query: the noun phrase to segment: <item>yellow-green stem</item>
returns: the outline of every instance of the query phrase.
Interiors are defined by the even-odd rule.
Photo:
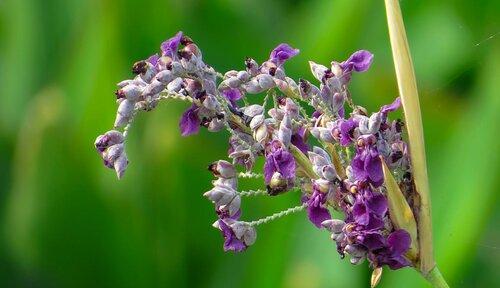
[[[423,275],[426,280],[430,283],[431,283],[433,287],[438,288],[449,288],[449,286],[442,275],[437,266],[435,266],[430,272],[425,275]]]
[[[419,269],[423,275],[427,275],[435,266],[435,262],[433,257],[432,236],[432,231],[430,207],[429,187],[427,173],[425,151],[423,130],[416,81],[401,11],[398,0],[385,0],[389,33],[397,81],[405,115],[413,173],[415,187],[420,197],[420,207],[417,221],[418,225],[419,248],[420,252],[419,259]]]

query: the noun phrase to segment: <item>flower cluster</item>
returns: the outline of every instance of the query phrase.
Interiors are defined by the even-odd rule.
[[[284,63],[300,52],[287,44],[281,44],[271,51],[269,58],[261,64],[248,57],[242,70],[233,70],[220,74],[203,62],[200,50],[194,41],[180,32],[160,45],[162,51],[132,65],[135,78],[120,82],[116,92],[118,107],[114,129],[123,128],[123,133],[112,130],[97,138],[95,145],[106,166],[114,169],[121,178],[128,163],[123,144],[131,122],[138,111],[154,109],[160,101],[175,99],[189,102],[191,106],[182,114],[179,125],[181,136],[196,134],[203,127],[212,132],[224,130],[229,133],[228,156],[233,163],[221,159],[209,165],[209,169],[217,179],[213,181],[213,188],[204,194],[214,205],[218,220],[212,225],[220,230],[224,238],[224,250],[242,251],[255,242],[257,225],[306,209],[309,220],[317,227],[329,231],[342,258],[348,253],[351,263],[358,264],[367,259],[373,268],[387,266],[396,269],[414,264],[407,255],[413,240],[408,232],[393,223],[388,206],[388,195],[382,165],[387,165],[407,196],[412,185],[402,185],[411,181],[412,175],[407,146],[402,137],[404,123],[400,120],[389,120],[388,114],[400,108],[400,98],[371,114],[364,108],[353,103],[348,87],[354,73],[368,71],[374,56],[365,50],[354,52],[347,60],[340,62],[333,61],[327,66],[310,62],[311,71],[318,85],[304,79],[296,81],[285,75]],[[297,206],[254,221],[241,221],[241,199],[250,196],[276,196],[291,191],[301,191],[301,197]],[[248,177],[263,178],[263,188],[251,191],[238,191],[238,180]],[[265,157],[265,164],[261,171],[254,172],[257,157]],[[332,219],[332,209],[343,213],[343,219]],[[263,99],[262,104],[248,104],[248,98]],[[301,105],[310,105],[315,111],[310,116]],[[309,138],[316,138],[316,146],[310,146]]]

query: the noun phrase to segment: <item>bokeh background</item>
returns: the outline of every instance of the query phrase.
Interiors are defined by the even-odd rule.
[[[351,87],[355,101],[373,110],[397,96],[383,1],[356,0],[274,1],[226,0],[210,1],[14,0],[3,0],[0,6],[0,287],[368,287],[370,272],[366,265],[352,266],[345,260],[340,260],[328,235],[309,224],[304,214],[290,216],[259,228],[257,243],[244,254],[223,254],[220,233],[210,226],[215,219],[212,205],[200,195],[210,187],[211,175],[204,169],[209,162],[226,157],[226,135],[203,132],[196,137],[181,138],[176,123],[186,104],[170,102],[162,105],[152,113],[142,113],[133,125],[127,149],[131,163],[124,179],[118,182],[113,171],[104,168],[93,148],[94,137],[111,128],[116,108],[114,98],[115,83],[130,76],[130,64],[157,51],[161,42],[180,30],[191,36],[203,50],[205,60],[220,71],[242,69],[245,56],[251,56],[262,62],[277,43],[287,42],[301,49],[301,54],[287,64],[288,75],[312,79],[306,61],[329,63],[332,59],[343,60],[356,49],[369,49],[375,54],[375,61],[369,72],[355,76]],[[435,253],[442,272],[453,287],[500,287],[499,187],[500,183],[500,106],[499,83],[500,77],[499,6],[496,0],[468,1],[443,1],[421,0],[401,2],[417,74],[422,106],[432,194]],[[298,194],[269,199],[263,198],[244,202],[244,219],[254,219],[294,205],[299,201]],[[414,270],[384,271],[381,287],[427,287]],[[247,181],[244,185],[258,187],[263,183]]]

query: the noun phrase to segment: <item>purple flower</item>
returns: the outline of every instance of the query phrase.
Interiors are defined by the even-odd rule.
[[[283,144],[278,140],[274,140],[269,145],[270,149],[267,153],[264,168],[265,181],[267,185],[268,193],[271,195],[276,195],[288,190],[291,185],[292,187],[295,177],[295,172],[296,166],[294,158],[291,153],[284,149]]]
[[[269,60],[273,62],[278,66],[280,66],[287,60],[295,56],[299,53],[299,49],[295,49],[285,43],[281,43],[283,44],[280,44],[271,52]]]
[[[386,105],[382,106],[380,110],[380,114],[381,113],[385,115],[386,115],[390,112],[392,112],[400,108],[401,104],[401,100],[400,97],[397,97],[393,102],[393,103]]]
[[[224,238],[224,246],[223,244],[224,251],[232,251],[239,252],[244,251],[247,247],[243,241],[237,238],[234,232],[229,225],[227,225],[225,221],[221,219],[217,221],[219,228],[221,231]]]
[[[183,136],[187,136],[198,133],[201,122],[198,116],[198,107],[194,104],[184,112],[180,120],[179,125],[181,131],[181,135]]]
[[[352,118],[350,118],[346,121],[342,121],[339,126],[340,126],[340,144],[343,146],[347,146],[353,142],[354,138],[354,130],[358,125],[358,123]]]
[[[370,182],[376,187],[379,187],[383,182],[383,174],[381,162],[377,149],[373,145],[365,148],[358,148],[355,155],[352,160],[351,165],[353,172],[354,176],[357,181]]]
[[[330,213],[326,207],[327,194],[321,192],[314,188],[312,196],[307,199],[307,212],[309,220],[317,227],[320,228],[322,227],[321,223],[326,220],[332,219]]]
[[[304,127],[300,127],[298,131],[291,136],[291,143],[297,147],[300,151],[307,155],[307,153],[310,149],[309,145],[307,143],[307,139],[306,130]]]
[[[161,44],[161,49],[163,57],[164,56],[168,56],[172,58],[175,58],[176,56],[179,45],[180,45],[183,34],[180,30],[175,36],[165,41]]]
[[[387,211],[388,207],[387,201],[384,195],[380,193],[374,193],[368,188],[360,191],[353,206],[352,211],[352,215],[356,224],[363,225],[367,229],[371,230],[375,229],[379,229],[383,227],[383,223],[381,220],[385,215]]]
[[[158,54],[154,54],[150,56],[146,61],[152,65],[154,68],[158,64],[159,56]]]
[[[235,88],[230,88],[222,91],[222,93],[226,99],[230,102],[233,107],[236,107],[236,101],[242,98],[242,95],[239,89]]]
[[[393,270],[402,268],[411,265],[411,262],[407,258],[403,257],[406,252],[410,248],[411,240],[410,236],[407,231],[401,229],[393,232],[387,237],[386,244],[384,248],[379,251],[376,251],[372,257],[378,265],[378,266],[387,265]]]
[[[357,72],[363,72],[369,69],[373,59],[373,54],[368,51],[364,50],[359,50],[351,55],[348,59],[340,64],[340,65],[345,72],[349,72],[353,70]]]
[[[114,130],[112,130],[107,132],[103,135],[98,136],[95,141],[94,145],[99,154],[101,154],[108,148],[116,144],[120,144],[124,142],[124,138],[122,133],[118,131]]]
[[[295,177],[295,161],[292,154],[283,148],[281,142],[275,140],[270,143],[270,152],[266,155],[266,159],[264,167],[265,180],[268,185],[275,172],[280,173],[282,177],[288,180],[293,180]]]
[[[383,248],[385,244],[385,240],[383,236],[378,232],[368,232],[363,234],[365,235],[359,236],[358,235],[358,239],[359,243],[366,247],[370,251]]]

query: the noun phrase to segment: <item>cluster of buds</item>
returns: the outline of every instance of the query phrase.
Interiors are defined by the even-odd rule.
[[[116,171],[118,178],[122,177],[128,164],[128,160],[126,154],[124,150],[124,137],[122,133],[115,130],[111,130],[100,136],[96,139],[94,144],[98,152],[103,160],[105,166]]]
[[[333,61],[327,66],[310,62],[311,74],[319,82],[318,86],[301,78],[298,83],[286,75],[283,64],[300,52],[287,44],[279,44],[270,54],[269,59],[259,65],[256,60],[247,57],[244,69],[229,71],[221,75],[203,62],[200,50],[192,40],[180,33],[161,44],[161,52],[135,64],[132,69],[136,77],[118,84],[120,88],[116,93],[119,102],[115,129],[125,126],[125,133],[136,111],[153,109],[161,100],[175,99],[189,102],[190,106],[182,115],[179,125],[182,136],[196,134],[202,126],[213,132],[224,130],[230,134],[228,156],[232,162],[220,160],[211,164],[209,169],[217,179],[213,181],[213,188],[204,194],[214,205],[218,219],[213,225],[224,234],[224,250],[243,251],[256,241],[256,226],[299,211],[306,210],[310,221],[317,227],[329,231],[341,257],[349,254],[352,264],[358,264],[367,258],[372,268],[378,269],[385,265],[395,269],[416,264],[408,252],[415,239],[404,229],[395,224],[388,205],[387,181],[382,170],[384,164],[388,167],[410,203],[413,191],[411,165],[407,147],[402,137],[403,124],[401,120],[389,120],[388,114],[401,106],[399,98],[370,115],[365,108],[353,104],[348,88],[353,73],[368,71],[374,56],[365,50],[354,52],[347,60],[340,62]],[[255,221],[240,221],[242,196],[276,196],[290,191],[301,191],[299,205]],[[97,138],[96,147],[108,167],[114,168],[120,178],[128,162],[123,151],[123,142],[126,135],[113,130]],[[263,178],[263,189],[238,192],[238,179],[247,177]],[[257,157],[265,157],[263,171],[254,172]],[[247,98],[260,99],[255,94],[265,94],[262,104],[248,104]],[[310,116],[299,104],[309,104],[315,111]],[[344,219],[332,219],[331,210],[342,212]],[[311,147],[308,142],[309,135],[317,139],[319,146]],[[236,170],[239,165],[243,171]]]
[[[224,160],[220,160],[209,165],[209,169],[217,179],[213,183],[214,188],[204,194],[204,196],[214,203],[219,219],[212,225],[221,231],[225,240],[224,247],[224,251],[242,251],[255,242],[256,238],[256,232],[254,227],[248,223],[243,221],[238,221],[241,214],[240,208],[241,200],[240,192],[237,191],[237,174],[236,170],[232,164]]]

